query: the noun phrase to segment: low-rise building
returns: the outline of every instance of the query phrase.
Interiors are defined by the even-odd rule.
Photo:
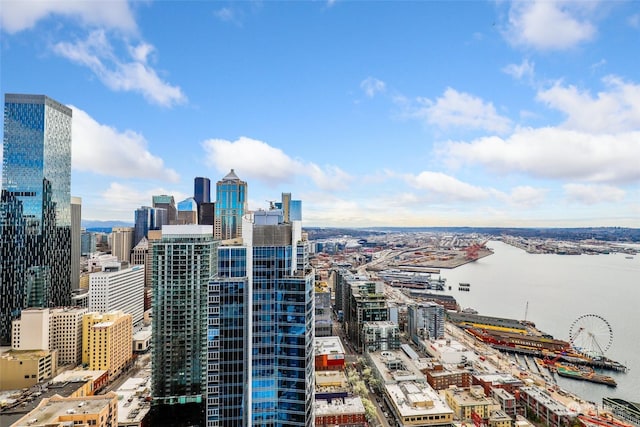
[[[438,362],[430,364],[432,365],[423,371],[426,375],[427,381],[435,390],[443,390],[452,386],[463,387],[461,388],[468,387],[471,385],[472,376],[470,370],[465,367],[460,368],[456,365],[444,365]]]
[[[500,406],[505,413],[513,419],[517,417],[518,408],[515,396],[504,389],[500,388],[492,388],[490,395]]]
[[[394,384],[388,384],[384,386],[385,394],[385,398],[391,410],[396,421],[400,426],[405,427],[413,426],[418,427],[449,426],[453,420],[454,414],[452,410],[428,384],[422,382],[410,381],[405,381]]]
[[[526,408],[526,414],[527,418],[536,417],[543,423],[550,427],[558,427],[571,424],[575,416],[567,407],[560,402],[556,401],[547,391],[536,387],[524,387],[520,389],[520,401]]]
[[[488,419],[491,411],[499,410],[500,406],[492,399],[487,397],[484,392],[481,386],[472,386],[468,388],[452,387],[444,391],[446,402],[453,411],[458,419],[463,420],[471,420],[478,417],[482,419]]]
[[[445,364],[463,364],[475,357],[474,353],[462,344],[454,340],[448,339],[440,339],[436,340],[428,340],[424,342],[424,350],[430,355]]]
[[[143,427],[150,409],[150,370],[145,370],[139,375],[135,377],[127,379],[124,384],[115,391],[118,397],[118,427]]]
[[[366,418],[365,409],[360,397],[356,396],[344,397],[327,400],[316,400],[314,404],[315,408],[315,427],[321,427],[347,426],[352,427],[364,427],[368,425]]]
[[[56,362],[57,358],[56,351],[52,352],[48,350],[11,350],[4,353],[0,356],[0,390],[13,390],[27,388],[45,380],[50,378],[57,370]]]
[[[472,385],[478,385],[482,386],[486,395],[490,395],[492,389],[499,388],[507,391],[512,394],[525,385],[523,381],[509,373],[479,373],[472,376]]]
[[[328,337],[315,337],[315,368],[317,371],[328,370],[343,370],[345,366],[345,350],[339,337],[335,336]]]
[[[13,424],[14,427],[63,427],[70,426],[113,427],[117,425],[117,396],[114,392],[103,395],[78,397],[63,397],[56,395],[50,398],[43,399],[37,407]]]
[[[63,372],[52,379],[48,387],[52,389],[61,388],[64,384],[74,383],[79,385],[76,390],[67,395],[63,395],[63,397],[75,397],[92,396],[101,390],[108,382],[108,371],[104,370],[93,371],[93,370],[74,369]]]

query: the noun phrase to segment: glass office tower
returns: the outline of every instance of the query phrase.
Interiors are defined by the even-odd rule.
[[[313,337],[314,311],[313,307],[314,277],[308,259],[308,242],[302,241],[301,222],[284,223],[282,210],[274,209],[245,215],[241,245],[219,246],[218,251],[218,273],[209,284],[207,425],[211,427],[228,426],[267,426],[274,427],[297,426],[313,426],[314,376]]]
[[[216,187],[216,196],[214,222],[214,237],[219,240],[226,240],[241,236],[242,217],[247,210],[247,183],[239,179],[232,168],[231,170],[222,180],[217,182]]]
[[[199,207],[204,203],[210,203],[210,179],[205,177],[196,177],[194,180],[194,197]]]
[[[206,392],[207,334],[207,296],[209,279],[215,274],[217,243],[213,240],[211,228],[197,225],[169,225],[163,227],[161,240],[154,242],[152,260],[152,312],[153,316],[152,355],[152,393],[155,404],[201,403]]]
[[[70,194],[71,160],[71,132],[72,110],[54,100],[43,95],[5,94],[2,184],[0,199],[0,296],[0,343],[9,343],[11,320],[19,316],[21,309],[27,307],[49,307],[69,304],[71,300],[71,198]]]

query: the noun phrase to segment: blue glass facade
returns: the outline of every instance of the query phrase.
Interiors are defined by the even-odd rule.
[[[216,187],[216,198],[214,220],[214,237],[221,240],[232,239],[241,235],[242,217],[247,210],[247,185],[245,181],[240,180],[232,169],[222,180],[217,182]]]
[[[71,131],[72,111],[67,107],[43,95],[5,94],[2,188],[0,204],[0,304],[0,343],[8,343],[11,320],[19,315],[22,308],[30,306],[43,307],[69,304],[71,296],[71,204],[70,187],[71,165]]]
[[[205,177],[196,177],[194,180],[194,198],[199,207],[204,203],[210,203],[210,179]]]
[[[307,261],[308,249],[306,242],[298,242],[291,224],[253,226],[253,237],[246,246],[221,246],[218,250],[218,274],[209,284],[209,328],[211,340],[209,350],[208,371],[207,425],[211,427],[228,426],[310,426],[314,424],[313,409],[314,390],[313,325],[314,320],[313,299],[313,275]]]

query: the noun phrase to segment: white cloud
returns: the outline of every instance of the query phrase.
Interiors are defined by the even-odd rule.
[[[336,166],[327,166],[323,168],[313,163],[294,159],[290,157],[280,149],[261,141],[245,137],[241,137],[235,141],[231,141],[220,139],[211,139],[204,141],[202,145],[206,154],[208,164],[214,167],[221,172],[225,172],[233,168],[246,177],[260,180],[272,186],[282,182],[291,182],[298,176],[308,176],[321,189],[329,191],[334,190],[343,190],[350,183],[352,178],[346,173]]]
[[[541,205],[544,202],[548,189],[535,188],[530,186],[519,186],[512,189],[509,195],[505,199],[511,206],[522,208],[530,208]]]
[[[513,44],[526,46],[541,50],[562,50],[571,48],[583,42],[591,40],[596,35],[596,28],[593,23],[588,20],[596,2],[541,0],[534,1],[512,1],[509,13],[509,20],[506,35],[507,39]]]
[[[191,196],[185,193],[161,187],[157,187],[140,190],[138,186],[134,188],[126,184],[118,182],[111,182],[108,188],[99,193],[99,197],[95,197],[91,199],[90,203],[86,203],[83,197],[83,218],[93,220],[119,220],[133,222],[134,216],[134,211],[141,206],[151,206],[153,195],[168,194],[174,196],[176,203]]]
[[[145,178],[176,182],[179,178],[177,173],[173,170],[165,167],[162,159],[150,153],[147,147],[147,142],[142,135],[130,130],[120,132],[114,128],[99,123],[82,110],[72,106],[73,111],[72,130],[72,165],[74,170],[91,172],[99,174],[124,178]]]
[[[378,93],[384,92],[386,88],[386,84],[382,81],[373,77],[368,77],[367,79],[363,80],[360,84],[361,89],[363,90],[367,97],[372,98]]]
[[[623,189],[608,185],[595,185],[573,184],[567,184],[563,186],[566,196],[569,201],[576,202],[588,205],[593,205],[601,203],[612,203],[619,202],[624,199],[626,193]]]
[[[490,192],[482,188],[461,181],[453,177],[440,172],[424,171],[415,176],[410,175],[406,177],[407,182],[415,188],[426,191],[432,194],[437,195],[439,199],[463,201],[475,201],[489,198]]]
[[[26,30],[34,27],[38,21],[52,15],[68,16],[74,18],[79,19],[82,24],[90,26],[102,26],[128,32],[135,32],[137,27],[134,17],[127,0],[93,1],[53,1],[31,0],[2,0],[2,13],[0,13],[0,24],[3,30],[11,34]]]
[[[512,124],[509,119],[498,114],[492,103],[484,101],[480,98],[467,93],[457,91],[451,88],[447,88],[442,96],[433,101],[426,98],[418,98],[419,107],[409,115],[424,119],[430,124],[443,128],[460,127],[474,129],[483,129],[492,132],[506,132]]]
[[[549,89],[538,92],[537,98],[545,103],[551,108],[561,111],[567,115],[567,119],[562,127],[590,132],[620,132],[636,130],[640,128],[640,85],[626,82],[615,76],[608,76],[603,79],[608,91],[600,92],[594,97],[587,91],[581,91],[573,85],[565,86],[557,83]]]
[[[636,29],[640,29],[640,13],[635,13],[637,14],[631,15],[628,19],[628,23],[631,27]]]
[[[463,164],[479,164],[499,173],[525,173],[539,178],[580,180],[596,183],[607,183],[640,181],[640,169],[637,162],[640,157],[640,131],[612,134],[593,135],[576,131],[553,128],[542,128],[538,129],[520,129],[509,137],[505,139],[496,136],[479,138],[470,142],[446,142],[442,148],[442,153],[452,165]]]
[[[532,80],[534,76],[534,63],[530,63],[528,59],[524,59],[521,64],[510,64],[504,67],[502,71],[511,76],[517,80],[521,80],[524,78],[528,80]]]
[[[154,50],[153,46],[143,42],[138,45],[126,45],[130,60],[122,60],[115,55],[113,47],[109,41],[104,30],[95,30],[90,33],[86,40],[73,43],[65,42],[56,43],[53,47],[54,52],[78,64],[88,67],[106,86],[115,91],[131,91],[141,93],[149,102],[167,107],[186,102],[186,98],[179,86],[173,86],[163,81],[148,61],[149,56]]]

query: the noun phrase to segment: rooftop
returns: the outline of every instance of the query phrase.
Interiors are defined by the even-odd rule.
[[[20,426],[24,425],[43,426],[59,423],[59,417],[74,414],[96,414],[100,412],[111,403],[111,401],[117,397],[112,392],[104,395],[76,398],[66,398],[56,395],[48,399],[43,400],[40,405],[19,420],[14,425]],[[29,422],[34,419],[38,421],[34,423]]]
[[[345,351],[341,341],[339,337],[335,336],[331,336],[327,337],[315,337],[315,356],[319,355],[340,354],[344,355]]]
[[[440,397],[428,384],[411,381],[408,381],[396,384],[390,384],[385,386],[388,395],[401,417],[420,416],[436,414],[449,414],[453,415],[453,411],[449,407]]]
[[[322,416],[348,414],[364,414],[365,412],[364,406],[360,397],[356,396],[352,397],[337,398],[329,400],[315,400],[315,417]]]

